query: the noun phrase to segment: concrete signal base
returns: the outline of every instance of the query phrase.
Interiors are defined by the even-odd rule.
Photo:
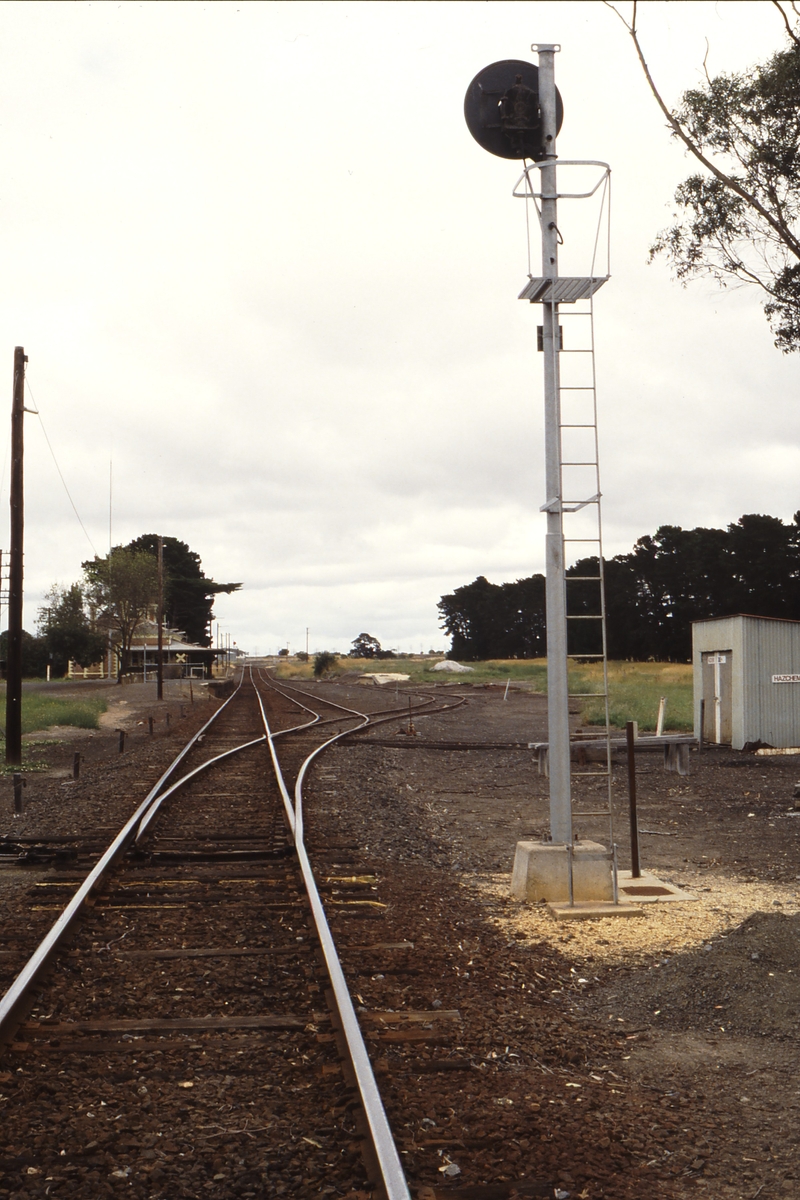
[[[524,841],[517,843],[511,883],[511,896],[518,901],[561,903],[569,902],[569,872],[567,848],[564,844]],[[612,865],[607,850],[600,844],[588,840],[573,844],[573,898],[576,903],[590,902],[613,903]]]

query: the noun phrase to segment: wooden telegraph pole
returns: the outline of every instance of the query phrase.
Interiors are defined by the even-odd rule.
[[[23,483],[23,451],[24,381],[26,357],[23,347],[15,347],[11,434],[10,515],[10,553],[8,619],[6,716],[6,764],[21,765],[22,638],[24,498]]]
[[[157,700],[163,700],[163,536],[158,536],[158,594],[157,617]]]

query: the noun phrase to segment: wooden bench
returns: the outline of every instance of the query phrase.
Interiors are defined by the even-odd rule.
[[[690,735],[651,735],[636,738],[634,743],[635,753],[663,751],[664,769],[668,772],[675,772],[682,776],[690,775],[690,749],[698,747],[698,740]],[[583,737],[570,741],[570,758],[576,761],[586,761],[586,756],[581,754],[581,750],[606,751],[607,740],[603,737]],[[549,742],[530,742],[527,747],[537,754],[539,774],[549,776]],[[625,737],[614,736],[609,739],[612,750],[626,750],[627,744]]]

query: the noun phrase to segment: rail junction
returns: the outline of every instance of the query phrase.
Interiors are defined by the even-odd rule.
[[[240,676],[234,692],[182,749],[84,880],[67,876],[38,884],[43,903],[59,915],[0,1003],[0,1029],[7,1082],[37,1081],[3,1112],[25,1191],[87,1196],[87,1181],[99,1195],[125,1180],[128,1194],[157,1195],[168,1164],[186,1165],[185,1195],[318,1195],[322,1175],[330,1192],[408,1197],[409,1192],[328,923],[322,893],[339,911],[374,906],[374,877],[314,876],[303,841],[302,784],[320,751],[355,730],[440,705],[425,696],[370,714],[276,685],[261,671]],[[376,943],[347,949],[402,957],[412,946]],[[117,1165],[108,1179],[103,1169],[110,1151]],[[145,1169],[135,1172],[130,1162],[139,1150]]]
[[[77,784],[31,777],[22,818],[12,818],[9,781],[0,844],[0,1004],[0,1200],[40,1197],[342,1197],[349,1200],[411,1195],[416,1200],[566,1200],[684,1200],[706,1181],[709,1200],[728,1200],[729,1192],[713,1183],[719,1133],[706,1090],[630,1069],[658,1049],[658,1017],[620,1011],[620,972],[603,929],[580,958],[570,933],[546,931],[535,911],[509,904],[506,876],[518,821],[546,820],[546,787],[526,738],[544,733],[545,697],[458,684],[363,687],[354,678],[296,686],[252,671],[210,722],[206,716],[221,700],[184,707],[173,697],[171,726],[158,708],[155,737],[144,707],[132,718],[124,755],[107,736],[105,760],[94,749]],[[649,810],[647,829],[673,829],[681,811],[660,768],[646,776],[662,800]],[[657,956],[635,976],[645,991],[670,970]]]

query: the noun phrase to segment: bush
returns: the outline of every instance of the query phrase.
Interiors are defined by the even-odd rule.
[[[334,654],[327,652],[320,652],[315,655],[314,662],[314,677],[319,679],[336,664],[337,660]]]

